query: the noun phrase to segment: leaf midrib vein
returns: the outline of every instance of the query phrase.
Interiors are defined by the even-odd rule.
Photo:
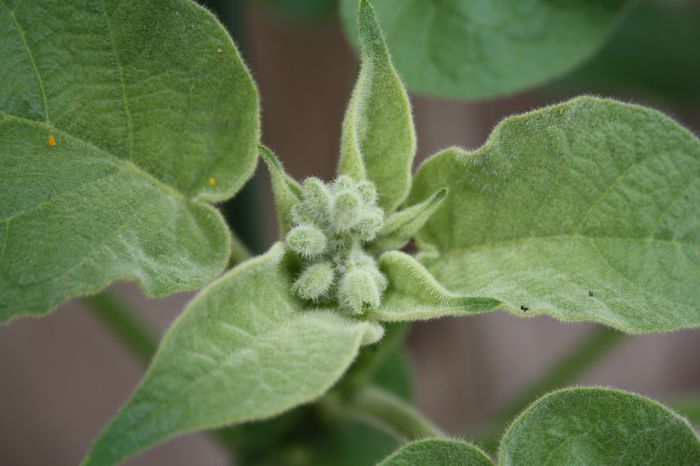
[[[133,153],[133,125],[132,118],[128,102],[123,66],[119,58],[114,37],[111,21],[105,5],[104,0],[99,0],[106,20],[108,34],[113,52],[119,75],[120,88],[127,126],[127,152],[129,159]]]
[[[218,377],[224,370],[225,366],[229,365],[239,354],[241,350],[237,349],[224,357],[212,371],[206,372],[197,378],[184,383],[176,392],[170,395],[164,400],[156,405],[153,410],[147,413],[140,419],[122,432],[121,441],[106,445],[107,451],[113,455],[120,455],[119,448],[132,439],[135,431],[152,418],[177,401],[180,397],[205,381],[213,377]],[[279,321],[272,321],[270,328],[256,336],[265,339],[274,340],[273,336],[284,327],[284,323]],[[258,386],[264,385],[264,380],[260,379]],[[324,325],[320,320],[317,324]],[[255,417],[248,416],[249,420]]]

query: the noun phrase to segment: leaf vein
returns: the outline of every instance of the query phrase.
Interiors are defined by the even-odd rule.
[[[133,125],[132,118],[128,102],[123,66],[119,58],[114,37],[111,21],[105,5],[104,0],[100,0],[100,2],[106,21],[108,33],[119,75],[120,87],[122,97],[122,101],[127,125],[127,154],[130,158],[133,153]]]
[[[50,125],[50,121],[48,105],[48,101],[43,80],[39,71],[34,55],[31,50],[26,39],[26,36],[22,27],[18,21],[14,12],[19,4],[16,4],[14,9],[10,9],[3,1],[2,4],[6,8],[16,27],[23,44],[25,50],[29,58],[37,79],[44,109],[45,122]]]

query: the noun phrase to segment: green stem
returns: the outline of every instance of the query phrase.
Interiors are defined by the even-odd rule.
[[[229,264],[232,267],[249,259],[253,256],[250,251],[241,240],[236,233],[232,229],[231,234],[231,252]]]
[[[401,439],[412,440],[429,437],[445,437],[444,433],[415,408],[389,392],[374,386],[366,386],[355,391],[350,398],[342,398],[329,395],[320,402],[330,408],[373,425]]]
[[[104,292],[98,295],[82,298],[93,310],[95,315],[143,362],[147,363],[155,352],[157,345],[157,339],[134,315],[132,311],[114,295],[108,292]]]
[[[407,333],[409,329],[409,325],[404,323],[390,323],[385,325],[385,332],[383,337],[378,343],[363,348],[358,357],[351,367],[339,386],[341,390],[350,395],[359,387],[365,386],[373,378],[395,349],[404,342]]]
[[[601,359],[609,351],[624,339],[625,335],[618,331],[602,326],[596,328],[580,343],[551,368],[547,374],[526,390],[513,402],[504,409],[493,424],[476,440],[486,451],[493,453],[497,449],[500,436],[509,422],[539,397],[548,392],[566,385],[574,380]]]
[[[540,396],[548,392],[566,385],[599,361],[607,352],[621,342],[625,335],[615,330],[602,326],[596,328],[579,344],[559,361],[548,373],[535,384],[525,391],[502,412],[501,419],[508,422],[527,407]]]

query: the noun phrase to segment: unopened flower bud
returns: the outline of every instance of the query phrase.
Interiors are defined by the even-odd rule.
[[[319,178],[312,177],[305,180],[303,186],[303,208],[307,216],[314,218],[316,222],[321,223],[325,222],[329,216],[331,204],[331,197],[327,187]]]
[[[341,279],[338,291],[338,299],[341,306],[346,308],[356,314],[362,314],[364,305],[368,305],[371,309],[380,306],[381,293],[373,276],[361,268],[352,268],[345,273]]]
[[[332,264],[328,262],[320,262],[307,267],[297,279],[292,286],[292,291],[300,298],[308,300],[316,300],[326,295],[333,283],[334,275]]]
[[[333,224],[338,232],[346,232],[350,230],[361,220],[360,216],[361,200],[359,196],[355,192],[349,191],[341,191],[336,197],[333,208],[333,217],[332,215]]]
[[[335,181],[332,186],[334,191],[337,193],[338,192],[352,190],[354,191],[356,188],[356,184],[354,180],[349,176],[345,175],[340,175]]]
[[[364,243],[370,242],[375,239],[383,224],[383,212],[381,209],[374,207],[365,212],[362,218],[354,228],[354,230],[358,232],[360,241]]]
[[[357,190],[361,197],[364,203],[368,205],[375,205],[377,200],[377,192],[374,184],[368,181],[361,181],[357,186]]]
[[[327,241],[326,237],[322,231],[316,227],[311,225],[301,225],[292,229],[286,236],[286,243],[290,249],[299,255],[305,258],[311,258],[316,257],[324,253],[327,248]]]

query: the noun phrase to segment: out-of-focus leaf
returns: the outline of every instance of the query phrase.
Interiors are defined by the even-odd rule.
[[[503,437],[499,454],[499,465],[507,466],[556,465],[603,465],[610,466],[651,465],[688,466],[700,464],[700,440],[687,421],[658,403],[638,395],[606,388],[572,388],[551,393],[537,400],[513,422]]]
[[[378,466],[494,466],[486,454],[473,445],[458,440],[438,439],[428,439],[414,442],[404,446],[382,461]]]
[[[433,95],[471,99],[481,99],[510,93],[539,84],[565,73],[593,54],[619,20],[630,1],[618,0],[525,1],[521,0],[447,0],[437,1],[415,0],[374,0],[374,4],[396,66],[411,91]],[[354,16],[358,0],[341,0],[341,13],[346,31],[353,42],[355,41]]]

